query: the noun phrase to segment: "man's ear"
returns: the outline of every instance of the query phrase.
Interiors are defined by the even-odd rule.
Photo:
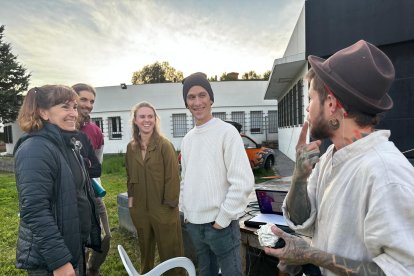
[[[337,99],[332,95],[328,94],[326,100],[325,100],[328,106],[329,114],[329,115],[333,115],[338,109],[337,104]]]

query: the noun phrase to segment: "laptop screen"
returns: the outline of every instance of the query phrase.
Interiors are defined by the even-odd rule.
[[[268,214],[277,214],[281,215],[283,214],[282,207],[283,202],[285,197],[286,197],[287,191],[265,190],[267,189],[256,189],[255,191],[260,210],[261,213]]]

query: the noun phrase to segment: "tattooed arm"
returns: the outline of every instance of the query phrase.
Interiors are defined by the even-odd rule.
[[[295,168],[291,183],[290,189],[286,199],[286,204],[290,220],[297,225],[301,224],[309,218],[311,209],[310,201],[307,192],[307,179],[311,173],[313,167],[319,160],[319,148],[321,141],[315,141],[309,144],[306,144],[306,138],[308,127],[308,122],[305,122],[302,128],[296,148],[296,161]]]
[[[371,275],[386,275],[375,262],[366,262],[353,260],[334,255],[320,250],[310,246],[304,239],[287,233],[273,225],[272,229],[273,233],[285,240],[285,245],[283,248],[277,249],[265,247],[266,254],[279,258],[279,267],[284,267],[287,265],[300,265],[310,263],[331,271],[339,275],[362,275],[366,276]]]
[[[310,215],[311,209],[310,201],[307,192],[307,178],[304,179],[297,176],[296,169],[292,178],[291,185],[290,189],[287,195],[286,202],[287,209],[289,213],[289,218],[295,225],[299,225],[304,223],[308,219]]]

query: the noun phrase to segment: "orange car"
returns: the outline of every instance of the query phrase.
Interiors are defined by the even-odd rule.
[[[260,144],[256,143],[252,138],[244,134],[241,134],[244,146],[252,169],[256,169],[261,168],[269,169],[273,167],[275,160],[275,153],[271,148],[264,147]],[[233,121],[224,121],[233,125],[240,133],[242,126],[241,124]]]
[[[240,134],[242,138],[245,149],[252,169],[256,169],[261,168],[270,169],[273,167],[275,160],[275,153],[271,148],[264,147],[260,144],[256,143],[253,139],[248,136],[244,134]],[[239,123],[232,121],[224,121],[231,124],[236,127],[239,132],[240,133],[241,127]],[[181,152],[178,157],[179,163],[181,167]]]
[[[249,161],[252,168],[253,169],[261,168],[270,169],[273,167],[275,159],[275,153],[272,149],[268,148],[256,143],[253,139],[242,133],[241,135],[246,152],[248,156]]]

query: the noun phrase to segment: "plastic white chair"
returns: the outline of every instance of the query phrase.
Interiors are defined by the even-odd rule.
[[[159,276],[165,272],[173,268],[177,268],[179,267],[183,268],[187,271],[189,276],[196,276],[195,266],[189,258],[185,257],[176,257],[165,261],[159,264],[150,271],[141,276]],[[122,245],[118,245],[118,251],[123,264],[129,276],[140,276],[140,275],[133,265],[128,255]]]

